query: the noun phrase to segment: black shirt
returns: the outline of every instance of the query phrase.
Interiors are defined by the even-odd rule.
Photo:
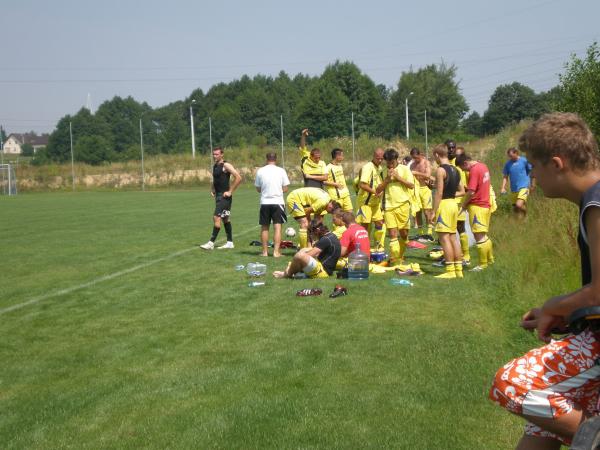
[[[331,275],[335,269],[338,260],[341,254],[341,245],[339,240],[331,231],[320,238],[315,245],[315,247],[320,249],[322,252],[318,255],[318,259],[321,263],[328,274]]]
[[[585,285],[591,283],[592,278],[589,247],[587,236],[587,231],[585,227],[585,213],[588,208],[593,207],[600,207],[600,182],[598,182],[585,192],[580,205],[580,217],[579,222],[580,228],[578,238],[578,244],[580,252],[582,277],[582,284]]]
[[[444,181],[443,191],[442,195],[442,199],[454,199],[460,183],[460,175],[455,167],[451,165],[447,164],[442,164],[441,167],[446,171],[446,177]]]
[[[216,195],[229,191],[230,185],[230,173],[226,171],[224,164],[226,162],[224,161],[219,164],[214,164],[213,169],[213,185]]]

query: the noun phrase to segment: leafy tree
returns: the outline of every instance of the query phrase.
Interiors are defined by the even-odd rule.
[[[483,125],[482,118],[477,111],[473,111],[470,115],[463,120],[461,124],[462,129],[468,134],[475,136],[483,136]]]
[[[78,161],[82,161],[93,165],[97,165],[105,162],[109,162],[114,159],[115,155],[111,147],[111,143],[101,136],[95,135],[87,136],[87,135],[78,139],[74,149],[74,153]]]
[[[28,143],[26,143],[21,146],[21,152],[22,156],[30,157],[34,155],[34,149],[32,145]]]
[[[324,79],[321,79],[312,84],[300,102],[297,109],[297,122],[303,127],[310,128],[315,139],[327,137],[348,135],[350,128],[349,118],[351,113],[350,108],[350,103],[348,99],[337,85]]]
[[[367,76],[361,73],[360,69],[353,63],[336,61],[335,63],[327,67],[321,77],[325,82],[337,85],[348,100],[351,109],[354,113],[355,121],[355,131],[358,136],[362,133],[377,134],[381,134],[384,115],[384,98],[375,83]]]
[[[565,73],[560,76],[560,97],[558,106],[560,110],[565,111],[577,112],[588,124],[594,133],[597,139],[600,140],[600,49],[595,41],[587,50],[586,58],[581,59],[573,55],[565,67]]]
[[[448,66],[444,63],[429,65],[416,71],[403,72],[398,83],[398,87],[391,97],[390,113],[391,131],[396,134],[404,134],[406,125],[405,114],[405,101],[408,97],[409,107],[409,123],[411,130],[419,135],[424,136],[424,114],[427,110],[428,134],[434,136],[444,136],[458,129],[459,121],[469,109],[465,99],[461,93],[458,84],[455,80],[456,74],[456,69],[455,65]]]
[[[543,112],[543,105],[540,97],[529,87],[517,82],[513,82],[512,84],[502,85],[496,88],[489,101],[488,108],[483,116],[483,131],[486,133],[494,133],[499,131],[506,126],[514,122],[517,122],[526,118],[538,118]]]
[[[0,126],[0,139],[2,143],[3,146],[5,142],[6,142],[7,138],[6,132],[5,132],[4,128]]]

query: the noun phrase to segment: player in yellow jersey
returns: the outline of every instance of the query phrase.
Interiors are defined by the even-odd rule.
[[[382,251],[384,247],[385,237],[384,219],[381,207],[381,199],[384,191],[377,191],[377,187],[383,182],[383,168],[382,166],[384,151],[381,147],[374,150],[372,161],[366,164],[361,168],[359,173],[357,202],[356,222],[362,225],[369,231],[374,227],[373,234],[377,251]]]
[[[390,265],[399,264],[402,262],[408,238],[408,233],[410,226],[410,203],[411,191],[414,187],[414,178],[411,171],[407,166],[399,164],[399,153],[394,149],[389,149],[384,152],[384,158],[387,166],[384,172],[384,181],[376,188],[377,192],[384,193],[383,207],[385,224],[390,237]]]
[[[457,196],[456,200],[459,207],[459,215],[457,221],[457,230],[459,234],[459,239],[461,247],[463,262],[466,266],[470,265],[469,239],[466,230],[465,222],[466,220],[466,211],[460,211],[460,207],[462,204],[462,196]],[[450,139],[445,142],[448,152],[449,163],[457,168],[461,179],[461,184],[466,187],[467,181],[465,172],[461,168],[456,165],[455,161],[457,154],[457,148],[456,143]],[[461,148],[464,154],[464,149]]]
[[[317,147],[309,151],[306,145],[306,138],[309,134],[309,129],[303,129],[302,131],[299,150],[301,159],[300,168],[303,175],[304,183],[304,187],[312,187],[323,188],[323,184],[327,179],[327,166],[325,162],[321,160],[321,151]]]
[[[300,247],[304,248],[308,247],[308,227],[312,217],[321,220],[321,214],[325,212],[331,213],[334,209],[339,207],[338,203],[332,200],[324,190],[312,187],[304,187],[296,189],[289,194],[287,198],[287,206],[292,216],[299,223],[299,232],[298,236]]]
[[[347,186],[342,163],[344,159],[344,151],[339,148],[334,148],[331,153],[332,160],[326,167],[328,178],[324,183],[325,185],[325,190],[329,193],[330,198],[338,202],[341,206],[343,211],[352,212],[353,208],[349,190]]]

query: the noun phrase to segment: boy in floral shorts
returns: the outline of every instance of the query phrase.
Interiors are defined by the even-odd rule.
[[[578,335],[568,335],[561,339],[551,340],[552,329],[563,327],[570,314],[580,308],[600,304],[600,159],[597,142],[584,121],[573,113],[554,113],[544,115],[524,132],[519,143],[521,150],[526,151],[539,185],[547,197],[567,199],[579,205],[579,221],[580,229],[578,241],[581,256],[582,288],[547,300],[541,308],[533,308],[522,317],[521,326],[529,331],[537,330],[537,335],[546,345],[508,363],[497,372],[489,395],[492,400],[528,421],[517,449],[533,449],[556,450],[563,444],[569,444],[580,423],[588,417],[599,413],[597,409],[600,386],[600,333],[594,333],[587,330]]]

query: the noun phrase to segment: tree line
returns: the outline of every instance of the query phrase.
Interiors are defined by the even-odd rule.
[[[296,142],[301,128],[310,128],[314,139],[351,135],[351,114],[354,114],[355,135],[365,134],[387,138],[404,134],[406,124],[405,107],[408,100],[410,132],[413,137],[423,137],[425,133],[424,115],[427,110],[427,133],[432,140],[458,134],[477,136],[496,133],[508,124],[527,118],[536,118],[549,110],[568,110],[578,112],[591,124],[598,136],[600,124],[600,53],[594,42],[583,60],[573,56],[565,66],[565,73],[560,76],[560,84],[547,92],[536,93],[532,88],[516,82],[498,86],[489,99],[488,108],[482,116],[475,111],[466,117],[469,107],[456,78],[456,66],[439,63],[402,73],[394,89],[375,83],[352,62],[336,62],[328,66],[320,76],[296,75],[292,78],[282,70],[276,77],[258,75],[252,78],[245,76],[229,83],[217,83],[205,93],[200,89],[194,90],[187,98],[155,109],[130,97],[116,97],[101,104],[93,115],[86,107],[75,114],[62,117],[50,136],[47,148],[33,159],[40,163],[51,161],[62,162],[70,160],[71,126],[76,160],[92,164],[139,159],[141,122],[145,152],[149,154],[190,152],[191,147],[190,106],[193,114],[196,146],[198,152],[207,152],[209,148],[209,117],[212,124],[212,143],[222,146],[281,145],[280,122],[283,118],[285,142]]]

